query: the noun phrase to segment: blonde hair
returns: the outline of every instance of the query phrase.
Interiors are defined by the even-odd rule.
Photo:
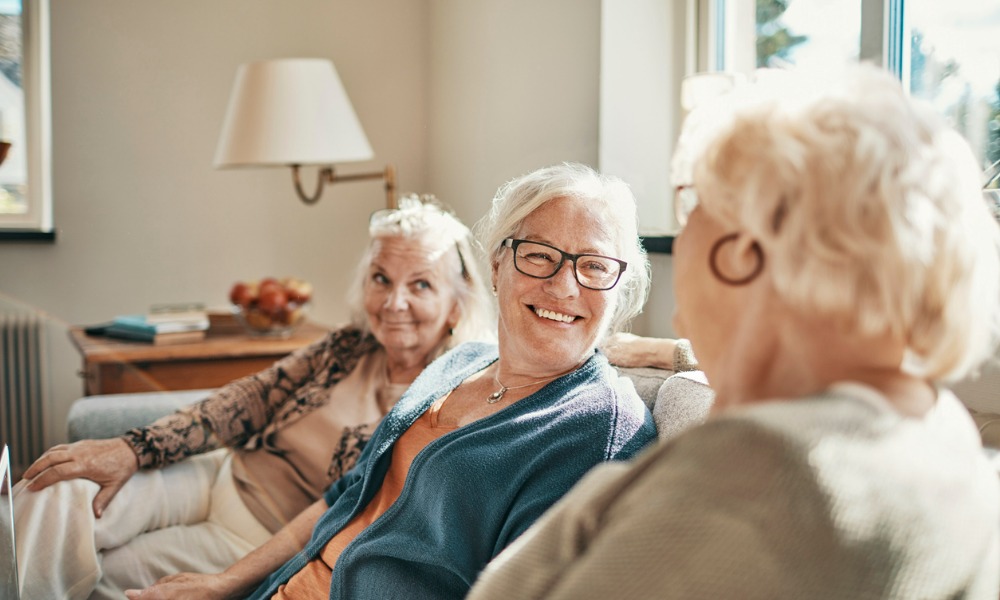
[[[605,223],[615,234],[619,258],[628,264],[615,288],[607,292],[619,294],[606,334],[623,330],[633,318],[641,312],[647,297],[650,283],[650,266],[638,234],[635,198],[630,189],[621,179],[601,174],[586,165],[575,163],[563,163],[558,165],[544,167],[509,181],[498,190],[493,200],[490,212],[476,224],[475,228],[485,247],[491,265],[500,259],[502,241],[514,235],[523,220],[545,203],[560,198],[581,199],[601,208]]]
[[[804,80],[804,74],[767,74],[718,103],[705,105],[716,125],[708,126],[703,112],[700,134],[688,136],[693,178],[703,209],[723,225],[752,235],[764,250],[777,292],[797,310],[839,320],[854,331],[871,336],[890,334],[906,341],[909,355],[904,368],[920,376],[947,381],[966,376],[992,355],[1000,332],[1000,230],[982,197],[979,168],[967,143],[928,108],[906,97],[896,79],[874,67],[862,66],[847,72],[839,85]],[[719,118],[718,106],[726,104],[728,118]]]
[[[450,337],[446,337],[444,349],[448,349],[466,341],[476,340],[489,341],[496,338],[496,320],[491,297],[487,289],[480,250],[470,230],[446,207],[433,196],[412,194],[400,198],[398,208],[380,210],[373,214],[369,223],[370,240],[389,237],[402,237],[420,240],[442,251],[440,257],[454,247],[459,268],[447,270],[448,280],[453,290],[460,312],[460,317]],[[359,263],[347,297],[352,323],[363,331],[369,331],[369,323],[364,307],[364,285],[373,256],[373,244],[369,243]]]

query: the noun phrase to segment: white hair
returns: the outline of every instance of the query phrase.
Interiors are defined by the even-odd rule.
[[[492,300],[488,292],[480,251],[471,232],[455,215],[431,195],[418,196],[414,194],[400,198],[398,208],[380,210],[373,214],[369,223],[369,234],[372,242],[379,238],[400,237],[420,240],[442,251],[438,256],[446,257],[453,248],[456,254],[458,268],[447,269],[448,281],[454,292],[460,315],[451,336],[446,338],[445,350],[466,341],[477,340],[490,341],[496,338],[496,321]],[[369,243],[359,263],[347,296],[352,323],[363,331],[369,331],[369,323],[364,307],[364,286],[373,256],[374,243]]]
[[[617,286],[607,293],[618,293],[618,298],[606,334],[623,330],[633,318],[641,312],[647,297],[650,283],[650,266],[638,234],[635,198],[630,189],[621,179],[601,174],[586,165],[575,163],[565,163],[558,165],[544,167],[510,181],[501,187],[494,197],[490,212],[474,226],[492,264],[499,260],[502,241],[514,234],[523,220],[545,203],[560,198],[580,199],[600,208],[605,224],[614,232],[618,256],[628,264]]]
[[[804,80],[801,73],[768,74],[725,98],[698,108],[676,164],[689,164],[702,208],[724,226],[753,235],[765,252],[777,292],[796,310],[838,320],[865,336],[892,335],[907,342],[908,357],[904,368],[919,376],[945,381],[963,378],[993,354],[1000,331],[1000,229],[985,202],[980,187],[980,170],[967,143],[929,108],[906,97],[897,80],[875,67],[860,66],[831,81]]]

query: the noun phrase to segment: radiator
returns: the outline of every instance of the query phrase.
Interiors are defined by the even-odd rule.
[[[45,377],[44,321],[40,316],[28,313],[0,313],[0,407],[0,445],[7,443],[10,447],[11,468],[16,477],[44,451],[43,400],[43,384]]]

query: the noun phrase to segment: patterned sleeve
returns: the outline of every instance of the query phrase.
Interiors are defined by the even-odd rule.
[[[295,414],[309,411],[326,400],[328,390],[354,368],[359,358],[376,347],[375,339],[352,328],[335,330],[318,342],[294,352],[263,371],[234,381],[218,389],[206,399],[162,418],[147,426],[130,430],[122,436],[138,456],[140,468],[160,468],[188,457],[224,446],[234,447],[254,444],[266,428],[273,427]]]

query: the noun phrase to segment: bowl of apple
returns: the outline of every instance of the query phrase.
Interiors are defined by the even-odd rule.
[[[238,281],[231,287],[229,297],[236,318],[251,335],[275,337],[289,337],[298,325],[304,321],[309,304],[312,298],[313,288],[309,282],[295,277],[266,277],[259,280]]]

